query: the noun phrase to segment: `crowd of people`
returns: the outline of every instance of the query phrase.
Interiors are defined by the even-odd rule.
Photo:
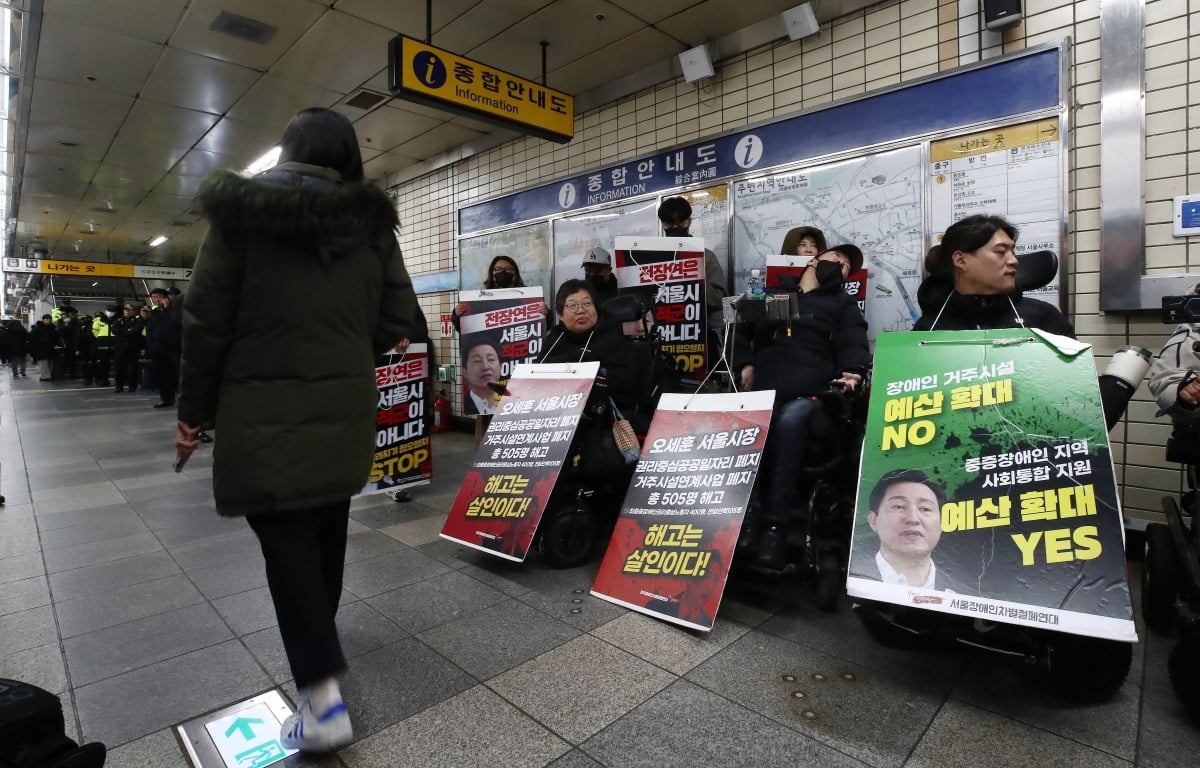
[[[93,315],[80,312],[67,297],[60,299],[59,305],[27,329],[22,321],[14,318],[0,323],[0,362],[9,365],[14,378],[27,377],[27,360],[33,360],[41,382],[76,381],[83,386],[113,387],[114,393],[135,392],[140,389],[158,391],[161,400],[152,407],[161,408],[173,407],[178,383],[178,361],[181,351],[183,294],[176,288],[154,288],[149,295],[151,305],[135,305],[123,302],[111,304]]]

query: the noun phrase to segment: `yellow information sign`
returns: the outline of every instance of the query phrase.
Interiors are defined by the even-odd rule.
[[[1059,123],[1058,118],[1033,121],[1011,126],[1000,127],[932,142],[930,146],[930,161],[935,162],[1029,146],[1041,143],[1059,140]]]
[[[37,260],[36,268],[22,271],[30,271],[45,274],[72,275],[106,277],[134,277],[134,265],[90,262],[79,262],[56,260]]]
[[[569,142],[573,136],[573,98],[569,95],[400,34],[389,42],[389,89],[394,96],[521,130],[527,133],[561,143]]]

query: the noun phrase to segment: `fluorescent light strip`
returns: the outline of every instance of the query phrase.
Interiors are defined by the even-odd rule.
[[[168,240],[168,237],[164,235],[159,235],[149,241],[148,245],[152,248],[156,247],[164,243]]]
[[[256,175],[275,166],[281,153],[281,147],[277,146],[269,150],[243,170],[243,174],[251,176]]]

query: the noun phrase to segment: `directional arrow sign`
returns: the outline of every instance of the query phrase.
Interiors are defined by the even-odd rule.
[[[241,737],[248,741],[254,738],[253,730],[251,726],[254,724],[262,724],[264,721],[258,718],[240,717],[235,719],[225,732],[225,736],[229,737],[236,731],[240,731]]]

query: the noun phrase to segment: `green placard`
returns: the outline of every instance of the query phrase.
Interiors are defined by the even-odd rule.
[[[1023,328],[985,331],[880,334],[878,338],[847,588],[851,595],[986,619],[1100,637],[1136,640],[1125,568],[1123,525],[1091,349],[1068,339],[1044,338]]]

